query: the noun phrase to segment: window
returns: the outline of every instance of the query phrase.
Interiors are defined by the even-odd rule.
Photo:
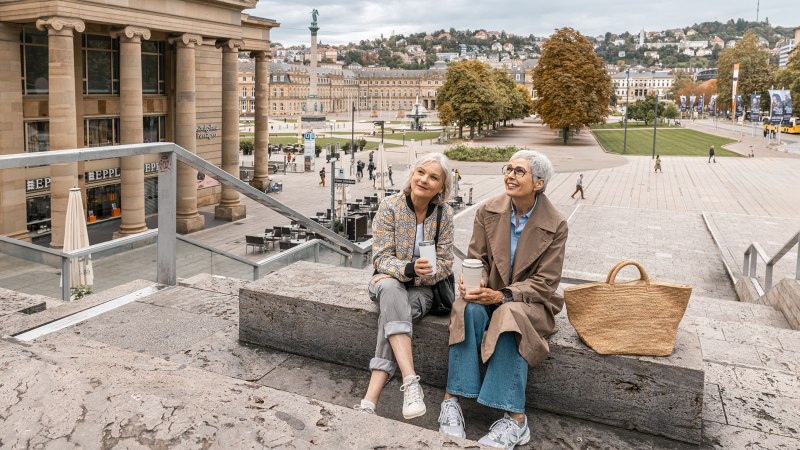
[[[277,92],[276,88],[273,88],[272,91],[272,98],[277,97]]]
[[[33,197],[27,199],[27,228],[29,232],[43,233],[49,231],[51,222],[50,201],[50,195],[45,196]]]
[[[245,98],[247,97],[247,89],[248,88],[244,87],[242,89],[242,97]]]
[[[48,54],[48,37],[46,31],[40,31],[30,28],[24,28],[21,34],[21,45],[20,49],[21,57],[21,65],[22,89],[23,95],[38,94],[49,94],[48,63],[49,59]]]
[[[273,102],[272,105],[272,111],[277,111],[277,104]]]
[[[252,87],[251,90],[251,97],[255,98],[256,96],[256,91],[255,87]]]
[[[87,213],[95,216],[100,219],[115,217],[119,216],[121,205],[120,198],[121,184],[113,184],[86,189],[87,205]]]
[[[280,103],[280,111],[284,111],[284,104],[282,103]]]
[[[241,109],[242,113],[244,113],[246,112],[246,108],[247,104],[245,100],[244,99],[241,103]]]
[[[28,122],[25,122],[24,133],[25,131],[25,152],[40,152],[49,150],[49,122],[45,121],[32,121]]]
[[[142,88],[143,94],[160,95],[164,95],[166,91],[165,74],[165,43],[162,41],[142,41]]]
[[[119,144],[119,118],[95,118],[95,119],[85,119],[85,134],[84,145],[87,147],[93,147]]]
[[[284,89],[282,86],[280,89],[280,97],[283,98],[284,96]]]
[[[83,34],[83,94],[119,94],[119,40],[107,36]]]
[[[255,101],[251,100],[250,103],[250,110],[251,112],[255,112]]]
[[[166,141],[166,116],[143,116],[143,143],[162,142]]]

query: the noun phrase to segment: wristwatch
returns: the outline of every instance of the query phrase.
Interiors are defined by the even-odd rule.
[[[502,302],[505,303],[513,301],[513,297],[510,291],[506,289],[502,289],[501,292],[503,297],[502,298]]]

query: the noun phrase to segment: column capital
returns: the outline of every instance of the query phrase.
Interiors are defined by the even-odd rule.
[[[250,57],[255,59],[258,61],[263,61],[270,60],[273,58],[273,54],[271,50],[260,50],[258,51],[254,51],[250,52]]]
[[[71,31],[74,30],[78,32],[83,32],[85,29],[85,23],[81,19],[55,16],[45,17],[36,20],[36,28],[42,31],[48,30],[48,32],[53,31],[59,32],[63,30]]]
[[[183,34],[168,38],[168,42],[171,44],[177,44],[175,45],[191,48],[197,45],[203,45],[204,41],[202,36],[200,35],[188,33]]]
[[[131,41],[149,40],[151,37],[151,33],[149,29],[143,27],[133,26],[126,26],[121,28],[115,28],[111,30],[110,34],[112,38],[123,37]]]
[[[242,40],[232,39],[227,39],[225,40],[217,40],[215,46],[222,49],[227,52],[239,52],[244,44]]]

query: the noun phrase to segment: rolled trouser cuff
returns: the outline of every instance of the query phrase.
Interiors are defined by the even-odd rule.
[[[387,340],[390,336],[398,334],[406,334],[410,336],[412,335],[412,323],[407,321],[394,321],[388,322],[384,325],[384,335]]]
[[[370,360],[369,367],[370,370],[380,370],[385,372],[389,374],[389,379],[393,378],[397,365],[392,361],[382,358],[374,357]]]

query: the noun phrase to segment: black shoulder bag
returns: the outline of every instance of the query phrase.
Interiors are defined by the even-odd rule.
[[[450,313],[455,298],[454,285],[454,276],[451,270],[451,274],[446,278],[438,282],[431,287],[433,296],[432,306],[428,314],[437,315],[446,315]],[[440,222],[442,211],[441,207],[437,206],[436,231],[434,241],[437,246],[438,244]]]

